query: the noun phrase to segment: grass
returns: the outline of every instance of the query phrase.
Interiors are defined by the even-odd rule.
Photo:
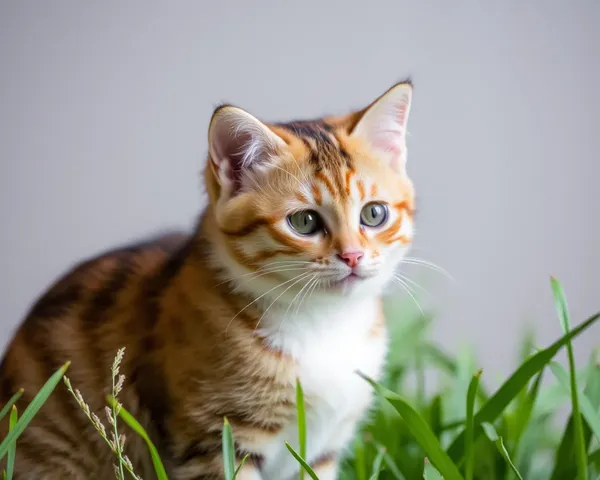
[[[598,480],[600,475],[600,365],[594,353],[585,366],[576,366],[574,359],[572,340],[582,334],[600,318],[597,314],[571,328],[567,304],[562,286],[556,279],[550,279],[563,336],[545,348],[537,349],[530,334],[523,339],[519,365],[493,393],[485,384],[485,374],[477,368],[474,356],[469,349],[461,351],[453,358],[428,339],[432,319],[421,312],[408,315],[403,304],[390,304],[387,313],[391,330],[391,351],[384,377],[377,382],[357,372],[376,392],[376,401],[372,412],[362,425],[341,466],[340,480],[410,480],[415,479],[484,480]],[[66,376],[68,363],[55,373],[23,412],[18,414],[14,404],[23,391],[17,392],[0,413],[0,418],[10,413],[10,430],[0,445],[0,458],[8,457],[4,478],[11,478],[15,456],[16,440],[62,378],[70,391],[115,456],[115,474],[117,479],[138,478],[125,452],[125,438],[119,431],[119,420],[123,421],[146,441],[159,480],[168,479],[155,447],[141,425],[120,404],[117,398],[125,378],[118,371],[123,354],[121,349],[112,368],[113,392],[107,399],[106,418],[110,425],[110,434]],[[286,447],[299,464],[299,480],[307,477],[319,480],[304,457],[311,433],[306,430],[306,416],[302,386],[297,382],[298,452],[288,443]],[[225,480],[235,480],[246,458],[235,459],[233,430],[224,418],[222,442]],[[568,369],[554,359],[563,348],[567,351]],[[426,374],[436,377],[435,388],[427,388]],[[559,413],[566,408],[570,411],[564,422]]]

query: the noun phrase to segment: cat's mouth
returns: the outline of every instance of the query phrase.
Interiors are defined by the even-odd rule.
[[[365,279],[361,276],[353,272],[352,272],[340,279],[333,280],[329,283],[330,287],[347,287],[358,283]]]

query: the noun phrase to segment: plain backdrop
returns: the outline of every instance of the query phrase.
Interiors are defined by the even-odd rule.
[[[600,131],[600,1],[421,2],[411,1],[251,1],[104,2],[0,0],[0,344],[5,344],[36,296],[73,263],[105,249],[171,227],[190,228],[202,206],[200,170],[206,155],[206,130],[213,107],[222,101],[236,103],[264,120],[283,120],[345,112],[365,105],[398,80],[412,75],[415,87],[409,142],[409,169],[418,190],[418,234],[413,254],[442,266],[452,274],[454,282],[436,274],[422,277],[426,269],[411,270],[430,293],[421,300],[438,311],[433,337],[453,352],[463,345],[474,345],[486,378],[495,380],[512,368],[522,332],[529,326],[534,327],[540,347],[561,335],[549,286],[549,275],[556,275],[565,285],[574,324],[600,309],[599,143]],[[600,327],[576,342],[577,357],[582,360],[600,341]]]

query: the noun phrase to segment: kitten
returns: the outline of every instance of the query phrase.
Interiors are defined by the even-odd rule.
[[[121,370],[127,377],[122,398],[124,405],[147,426],[161,454],[171,479],[222,479],[221,434],[224,415],[228,417],[234,433],[238,457],[250,455],[239,476],[240,480],[288,480],[296,477],[299,466],[283,444],[285,440],[297,447],[295,408],[295,379],[301,380],[306,398],[308,443],[306,458],[321,480],[335,480],[340,458],[373,400],[372,388],[355,371],[379,379],[386,354],[386,329],[381,307],[381,295],[413,240],[414,189],[406,173],[406,130],[412,95],[411,82],[398,83],[364,109],[342,116],[278,124],[265,124],[242,109],[227,105],[215,109],[208,131],[209,155],[204,175],[209,201],[192,235],[168,235],[149,242],[104,253],[75,267],[38,300],[10,343],[0,367],[0,392],[2,405],[22,386],[26,392],[16,405],[21,413],[49,376],[67,360],[73,361],[67,374],[99,417],[104,418],[104,399],[110,384],[110,366],[118,348],[127,347]],[[15,479],[113,478],[113,456],[61,383],[17,442]],[[145,446],[129,431],[125,450],[144,479],[151,478]],[[7,418],[3,419],[0,435],[7,434]]]

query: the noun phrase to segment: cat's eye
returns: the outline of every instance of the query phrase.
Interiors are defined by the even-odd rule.
[[[388,214],[387,206],[383,204],[374,202],[366,205],[363,208],[360,215],[361,220],[361,224],[370,227],[379,227],[387,220]]]
[[[288,216],[288,222],[292,229],[302,235],[313,235],[323,228],[321,218],[318,213],[312,210],[302,210],[294,213]]]

